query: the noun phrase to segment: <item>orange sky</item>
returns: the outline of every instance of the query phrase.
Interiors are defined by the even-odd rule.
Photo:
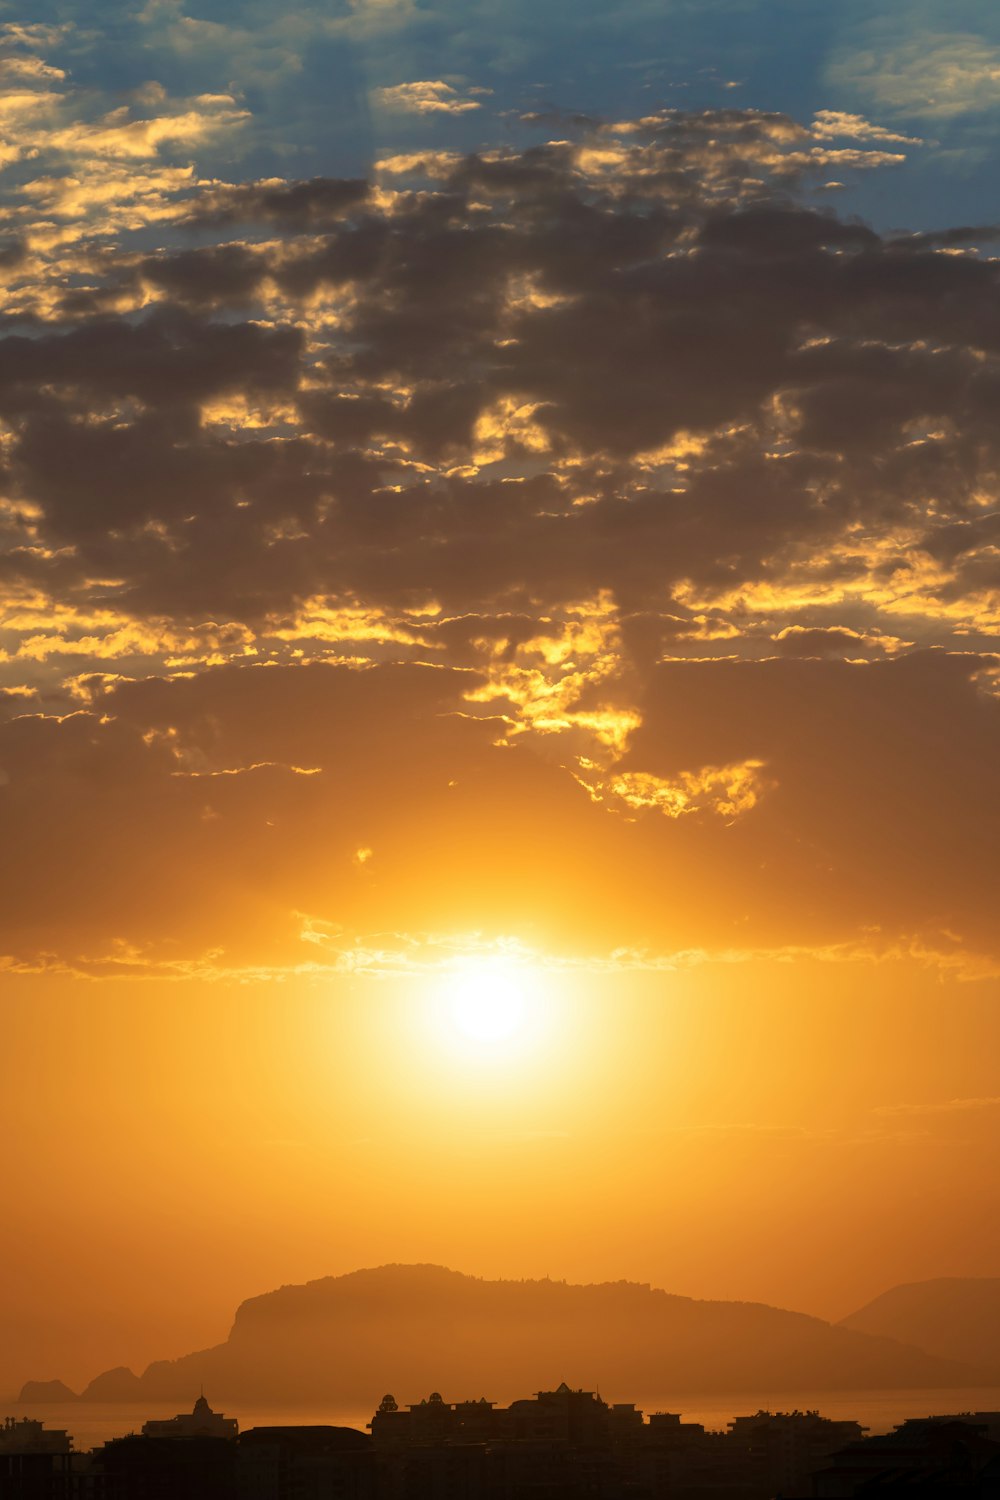
[[[536,1003],[544,1024],[499,1050],[461,1041],[442,1017],[438,980],[358,977],[268,984],[96,983],[25,978],[9,996],[2,1070],[11,1139],[5,1191],[22,1209],[7,1230],[3,1385],[54,1375],[81,1384],[104,1368],[177,1355],[224,1338],[237,1301],[273,1286],[392,1260],[435,1261],[489,1276],[636,1279],[692,1295],[757,1299],[833,1317],[845,1314],[893,1282],[941,1274],[988,1274],[997,1254],[994,1176],[996,984],[943,981],[914,966],[801,962],[707,965],[661,973],[544,974]]]
[[[6,1121],[2,1385],[179,1354],[224,1335],[237,1300],[278,1284],[388,1261],[430,1260],[484,1275],[634,1278],[693,1295],[752,1298],[837,1316],[901,1279],[995,1271],[997,1083],[1000,535],[995,230],[886,231],[837,209],[843,179],[891,180],[921,140],[838,109],[801,121],[730,99],[705,110],[646,104],[599,119],[525,110],[473,150],[422,115],[466,117],[488,96],[420,78],[373,85],[372,107],[407,117],[362,178],[282,155],[258,116],[269,90],[245,35],[243,86],[94,83],[58,26],[0,27],[5,96],[0,189],[12,230],[0,246],[0,1060]],[[524,1024],[501,1046],[457,1035],[446,996],[454,974],[499,968],[524,1004]]]

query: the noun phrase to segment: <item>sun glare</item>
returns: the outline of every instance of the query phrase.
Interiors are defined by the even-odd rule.
[[[452,1021],[461,1035],[473,1041],[486,1044],[503,1042],[511,1038],[523,1027],[526,1017],[526,1001],[523,989],[514,976],[484,968],[454,975],[451,982],[450,1011]]]
[[[472,957],[450,967],[433,981],[431,996],[441,1039],[465,1058],[477,1053],[483,1060],[505,1058],[532,1048],[545,1029],[550,997],[540,984],[538,972],[532,965],[502,957]]]

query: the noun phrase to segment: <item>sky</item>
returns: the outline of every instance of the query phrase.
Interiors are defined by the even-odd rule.
[[[687,1295],[749,1298],[838,1318],[900,1280],[995,1273],[1000,785],[997,169],[1000,144],[1000,15],[981,1],[819,4],[817,0],[317,0],[280,9],[256,0],[6,4],[0,13],[0,988],[6,1191],[0,1389],[180,1354],[224,1337],[237,1300],[280,1284],[390,1261],[435,1261],[480,1275],[644,1280]]]

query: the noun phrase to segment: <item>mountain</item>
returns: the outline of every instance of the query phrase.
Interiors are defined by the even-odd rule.
[[[26,1381],[17,1398],[17,1402],[26,1404],[53,1403],[63,1404],[78,1399],[75,1393],[60,1380]]]
[[[937,1356],[978,1366],[987,1371],[991,1382],[1000,1381],[1000,1278],[944,1278],[896,1286],[845,1319],[839,1325],[854,1332],[894,1338],[911,1344]]]
[[[974,1371],[896,1342],[761,1304],[694,1300],[628,1282],[576,1286],[555,1281],[486,1281],[430,1265],[393,1265],[281,1288],[241,1304],[227,1343],[174,1360],[152,1363],[140,1378],[123,1369],[100,1376],[82,1393],[85,1400],[189,1401],[203,1385],[219,1405],[374,1404],[389,1389],[408,1402],[437,1388],[456,1398],[484,1394],[503,1401],[563,1380],[623,1398],[659,1398],[668,1394],[739,1391],[760,1393],[974,1384]]]
[[[82,1394],[81,1399],[102,1402],[142,1400],[145,1394],[142,1379],[125,1367],[116,1367],[97,1376],[88,1386]]]

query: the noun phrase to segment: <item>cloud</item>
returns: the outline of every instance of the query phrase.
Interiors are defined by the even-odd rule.
[[[219,226],[234,223],[272,223],[286,230],[299,231],[327,229],[363,205],[369,194],[369,184],[363,179],[336,179],[322,178],[299,182],[289,182],[279,178],[238,184],[213,184],[197,194],[187,206],[184,224]]]
[[[348,0],[353,22],[352,30],[357,35],[364,37],[383,30],[404,27],[421,18],[415,0]]]
[[[851,90],[892,114],[942,122],[995,110],[1000,102],[1000,48],[979,34],[920,31],[899,41],[846,52],[835,58],[826,71],[831,87]]]
[[[183,0],[148,0],[135,17],[144,50],[165,53],[183,61],[186,71],[206,69],[206,65],[226,67],[225,77],[238,79],[240,87],[273,91],[301,79],[306,70],[308,50],[338,33],[344,20],[322,4],[300,4],[280,12],[252,0],[243,6],[216,6],[213,18],[189,14]]]
[[[405,113],[457,115],[481,109],[480,100],[462,96],[454,87],[442,81],[425,80],[380,87],[373,91],[374,102],[384,109]]]
[[[0,186],[0,198],[10,223],[34,252],[34,276],[40,307],[50,305],[45,272],[49,266],[52,281],[63,281],[75,271],[60,259],[67,247],[88,237],[145,229],[176,216],[175,201],[196,183],[191,157],[211,144],[239,133],[251,117],[230,93],[206,93],[184,98],[171,97],[161,85],[147,83],[113,105],[98,91],[78,89],[65,70],[44,63],[39,57],[13,55],[0,60],[9,85],[0,102]],[[8,311],[26,310],[8,295]]]
[[[740,764],[719,767],[707,765],[694,772],[683,772],[674,779],[664,778],[645,771],[619,773],[610,778],[608,792],[632,809],[657,809],[673,819],[708,808],[726,819],[735,818],[755,807],[764,790],[763,763],[751,760]]]
[[[58,44],[73,28],[69,23],[61,24],[7,22],[0,25],[0,37],[6,45],[19,45],[31,49],[46,49]]]
[[[881,1117],[927,1116],[989,1112],[1000,1107],[1000,1097],[983,1097],[979,1098],[959,1098],[946,1101],[917,1104],[901,1104],[880,1106],[874,1112]]]
[[[780,655],[798,657],[845,657],[854,659],[871,655],[891,654],[905,648],[906,643],[878,631],[862,632],[843,626],[813,626],[789,625],[780,631],[774,639]]]
[[[521,147],[395,153],[369,183],[354,177],[204,179],[173,155],[238,106],[147,89],[116,116],[45,77],[16,105],[48,155],[9,191],[17,234],[0,266],[7,317],[0,329],[0,803],[23,857],[5,873],[3,949],[13,961],[198,966],[216,973],[279,971],[336,953],[378,949],[378,931],[515,937],[570,962],[627,952],[653,965],[676,953],[927,954],[953,964],[995,964],[998,715],[997,400],[1000,354],[990,225],[895,237],[817,207],[811,191],[835,169],[896,170],[910,145],[850,116],[812,125],[758,110],[658,110],[615,121],[560,119],[556,138]]]
[[[820,139],[834,139],[844,137],[855,139],[910,145],[923,144],[919,138],[898,133],[868,121],[862,116],[841,111],[825,109],[817,112],[814,118],[812,129],[815,136]]]
[[[24,961],[38,950],[78,956],[126,939],[155,962],[212,953],[228,968],[301,963],[301,939],[335,923],[337,953],[382,925],[400,932],[507,933],[557,954],[677,953],[683,946],[771,951],[792,933],[819,950],[865,931],[872,953],[920,930],[947,952],[958,929],[969,949],[989,950],[997,890],[988,874],[1000,816],[991,779],[1000,737],[997,715],[973,691],[973,663],[920,655],[876,665],[696,662],[664,664],[642,704],[643,717],[618,765],[627,788],[679,783],[691,800],[685,817],[664,817],[656,799],[634,799],[625,818],[588,796],[540,746],[508,738],[503,722],[469,712],[479,674],[412,664],[219,667],[166,679],[95,681],[87,709],[58,719],[23,713],[0,728],[5,823],[24,857],[4,873],[5,950]],[[746,792],[746,777],[704,769],[749,751],[767,765],[768,791],[737,806],[714,808],[710,797]],[[906,818],[918,789],[926,788],[930,715],[948,714],[954,734],[933,740],[935,801],[916,824]]]
[[[46,63],[37,56],[22,57],[14,55],[0,57],[0,79],[6,84],[11,83],[15,85],[20,82],[45,83],[64,80],[66,76],[64,71]]]

